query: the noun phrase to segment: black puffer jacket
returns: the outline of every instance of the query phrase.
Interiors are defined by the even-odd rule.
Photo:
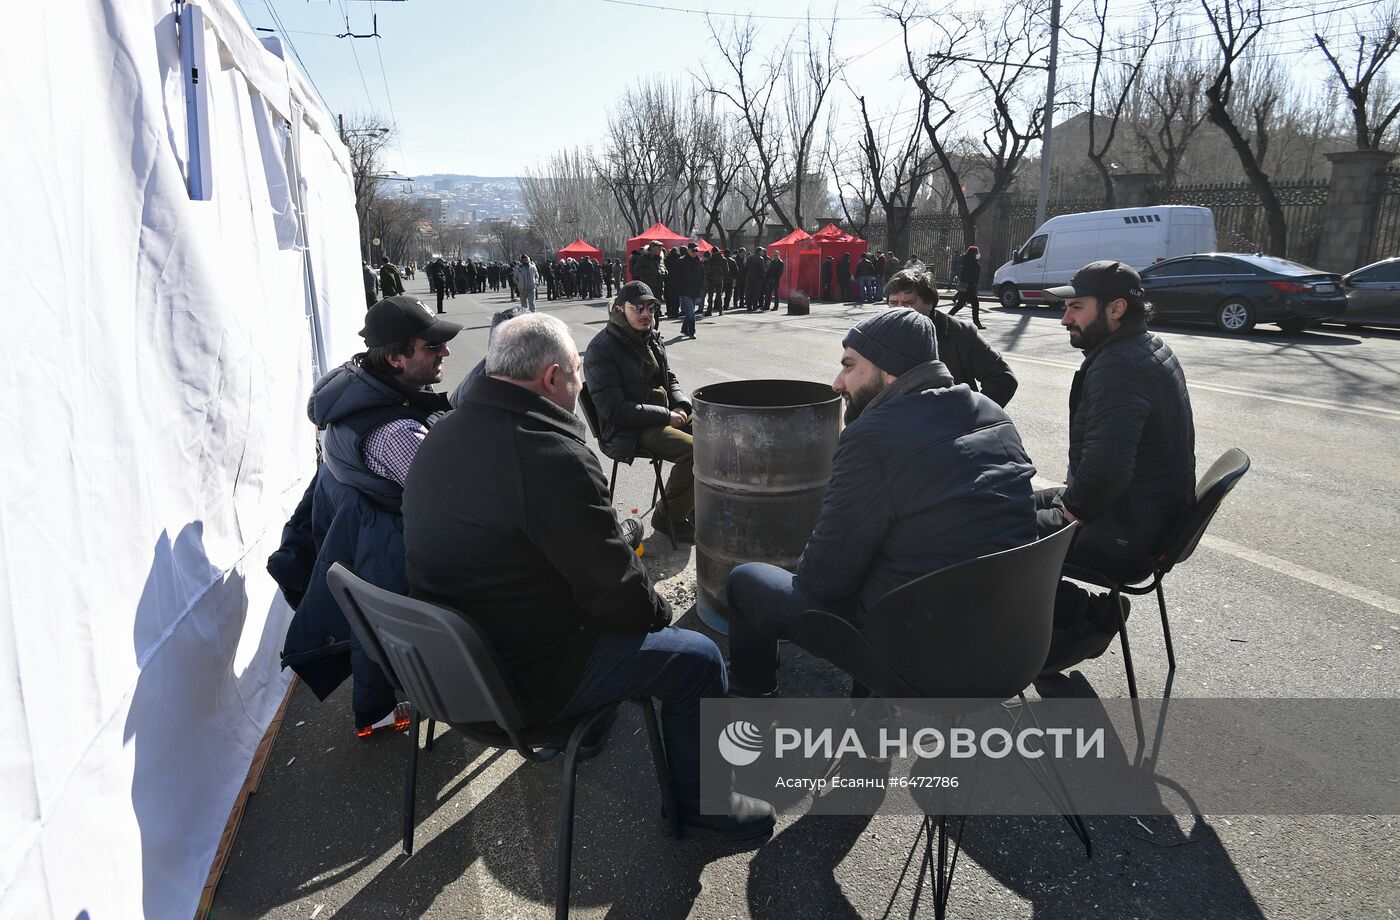
[[[702,264],[697,257],[686,255],[678,256],[670,279],[674,282],[676,295],[695,298],[700,297],[704,284],[704,272]]]
[[[1189,395],[1181,367],[1170,347],[1138,320],[1126,323],[1086,355],[1074,378],[1070,394],[1069,479],[1062,500],[1065,507],[1085,524],[1076,540],[1093,549],[1132,564],[1150,561],[1163,535],[1193,499],[1195,484],[1194,425]]]
[[[802,587],[831,610],[863,616],[887,591],[946,566],[1035,540],[1035,515],[1031,484],[1034,468],[1008,415],[990,400],[953,381],[942,362],[932,361],[909,370],[871,401],[860,416],[841,433],[818,521],[794,574]]]
[[[940,360],[946,365],[956,383],[966,384],[972,389],[983,393],[1003,408],[1007,406],[1017,390],[1018,382],[1005,360],[980,334],[972,324],[933,310],[929,316],[935,327]]]
[[[598,412],[601,425],[600,446],[606,457],[629,462],[635,457],[640,432],[644,429],[664,427],[670,423],[671,409],[691,412],[691,404],[670,367],[663,344],[655,333],[647,333],[644,346],[615,319],[589,343],[584,360],[584,375],[589,394]],[[653,363],[659,367],[659,385],[665,390],[667,405],[652,404],[654,396],[648,372]]]

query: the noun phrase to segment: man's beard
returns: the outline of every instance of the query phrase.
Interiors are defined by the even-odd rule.
[[[1082,329],[1077,338],[1071,332],[1071,345],[1082,350],[1090,350],[1103,342],[1110,335],[1106,310],[1100,309],[1094,321]]]
[[[851,392],[845,414],[845,423],[848,425],[854,422],[862,413],[869,403],[885,389],[887,385],[882,378],[878,378],[862,389]]]

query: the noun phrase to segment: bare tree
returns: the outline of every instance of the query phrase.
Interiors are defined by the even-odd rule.
[[[523,200],[529,215],[529,227],[546,245],[557,249],[578,238],[586,239],[603,248],[620,249],[629,234],[629,225],[619,211],[607,184],[598,174],[594,157],[589,151],[574,148],[559,151],[552,155],[540,166],[526,167],[520,180]]]
[[[1247,52],[1264,29],[1264,0],[1220,0],[1215,6],[1208,0],[1201,1],[1220,52],[1214,77],[1206,87],[1207,117],[1224,134],[1239,160],[1247,180],[1259,196],[1265,215],[1268,251],[1279,256],[1287,256],[1287,227],[1282,205],[1262,164],[1268,150],[1270,124],[1279,95],[1270,89],[1260,89],[1243,112],[1235,103],[1238,71],[1247,60]],[[1242,128],[1236,115],[1248,118],[1251,124]]]
[[[427,210],[419,203],[398,198],[378,197],[368,212],[366,222],[361,226],[371,239],[379,239],[378,252],[387,259],[398,264],[421,257],[424,250],[423,237],[431,234],[431,226],[427,221]]]
[[[1347,99],[1353,124],[1356,149],[1379,150],[1400,112],[1400,100],[1387,82],[1385,71],[1400,45],[1400,8],[1393,3],[1384,10],[1379,26],[1368,30],[1358,24],[1352,37],[1355,45],[1354,61],[1344,65],[1338,53],[1334,53],[1327,38],[1319,31],[1314,33],[1314,41],[1331,67]]]
[[[837,203],[846,224],[857,236],[866,237],[878,199],[873,184],[871,170],[861,149],[845,149],[843,155],[838,155],[834,149],[828,153],[828,167],[835,178],[837,189]]]
[[[902,133],[896,126],[894,117],[890,118],[878,136],[870,118],[865,96],[857,96],[864,131],[858,145],[869,180],[870,193],[883,209],[888,225],[887,244],[892,247],[899,240],[904,239],[912,209],[918,200],[921,187],[936,168],[934,156],[922,143],[922,128],[930,99],[921,97],[917,116]]]
[[[1108,160],[1124,111],[1141,75],[1144,64],[1158,37],[1164,18],[1153,2],[1146,19],[1133,32],[1120,32],[1111,39],[1116,47],[1110,47],[1109,16],[1110,0],[1092,0],[1087,34],[1068,33],[1090,48],[1092,65],[1088,83],[1087,116],[1088,145],[1087,156],[1099,174],[1104,189],[1104,208],[1109,209],[1116,207],[1116,193]],[[1114,58],[1120,54],[1126,55],[1125,59]]]
[[[341,137],[350,154],[355,203],[360,230],[362,250],[366,248],[365,244],[373,235],[370,230],[370,216],[380,196],[380,178],[383,174],[382,153],[392,140],[393,132],[378,115],[353,115],[348,121],[342,116],[340,124]]]
[[[826,159],[819,143],[828,135],[823,130],[827,94],[841,66],[835,52],[835,26],[833,21],[816,33],[810,20],[799,44],[795,32],[788,35],[765,60],[758,60],[759,31],[751,17],[721,29],[707,16],[710,35],[726,70],[722,81],[705,71],[697,78],[705,91],[730,103],[750,140],[760,189],[768,212],[787,230],[797,229],[807,223],[811,182],[807,180]],[[790,64],[791,57],[801,58],[800,66]]]
[[[976,239],[977,220],[1012,183],[1030,145],[1041,137],[1045,113],[1044,94],[1031,84],[1039,76],[1036,62],[1046,49],[1049,40],[1039,22],[1044,12],[1041,0],[1019,0],[995,12],[996,22],[989,22],[980,16],[941,12],[936,18],[920,12],[913,0],[906,0],[902,5],[881,7],[885,15],[900,23],[907,69],[919,93],[921,122],[931,149],[947,179],[968,243]],[[958,158],[955,116],[965,107],[978,114],[986,124],[976,136],[975,155]],[[910,25],[924,18],[943,31],[945,52],[917,55],[910,42]],[[955,76],[968,65],[979,89],[969,101],[958,100],[951,91]],[[986,186],[975,206],[968,201],[967,180],[975,174],[985,179]]]
[[[1206,56],[1201,48],[1188,46],[1180,33],[1172,33],[1166,40],[1171,50],[1163,60],[1148,68],[1138,81],[1143,102],[1129,119],[1144,156],[1156,172],[1162,176],[1162,184],[1169,188],[1176,184],[1188,149],[1206,114],[1203,93],[1208,78]]]

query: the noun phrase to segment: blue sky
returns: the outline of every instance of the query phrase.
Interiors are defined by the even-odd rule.
[[[253,27],[284,28],[306,69],[333,112],[349,116],[374,112],[399,127],[397,145],[388,151],[385,166],[411,176],[442,172],[509,176],[565,147],[599,145],[612,101],[640,81],[679,81],[689,86],[689,73],[716,61],[702,12],[707,9],[723,24],[752,11],[771,47],[809,12],[822,21],[837,16],[837,54],[850,62],[845,79],[866,97],[877,124],[890,117],[912,122],[913,105],[896,25],[880,17],[866,0],[812,0],[808,6],[746,0],[506,0],[235,0]],[[1332,10],[1340,22],[1371,16],[1366,0],[1280,0],[1280,25],[1260,46],[1317,85],[1327,74],[1311,43],[1314,10]],[[1129,26],[1149,7],[1149,0],[1113,0],[1114,18]],[[1073,91],[1075,42],[1064,37],[1060,100]],[[831,89],[848,122],[856,117],[852,93],[840,81]],[[1187,31],[1208,35],[1195,4],[1187,3],[1180,19]],[[986,0],[929,0],[929,5],[947,9],[988,10]],[[371,33],[375,14],[381,39],[336,39],[341,31]],[[1065,0],[1067,12],[1086,0]]]

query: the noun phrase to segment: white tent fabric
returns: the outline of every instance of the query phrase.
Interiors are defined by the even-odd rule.
[[[0,79],[7,88],[0,223],[10,284],[3,312],[10,344],[1,367],[0,427],[9,445],[0,484],[0,903],[0,917],[190,917],[195,910],[219,837],[257,746],[288,685],[277,658],[290,613],[263,568],[313,469],[313,432],[304,409],[319,364],[341,362],[354,352],[364,307],[347,152],[302,76],[262,45],[230,0],[204,0],[213,199],[193,202],[186,190],[186,117],[174,7],[166,0],[82,0],[17,7],[0,43]]]

